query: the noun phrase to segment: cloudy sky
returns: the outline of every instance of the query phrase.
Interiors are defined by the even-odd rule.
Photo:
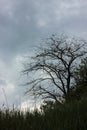
[[[24,88],[20,86],[21,77],[20,72],[22,68],[23,57],[28,54],[30,56],[34,53],[34,49],[41,41],[41,40],[46,38],[50,36],[55,33],[59,34],[63,33],[80,37],[87,39],[87,0],[0,0],[0,107],[2,107],[4,103],[7,106],[5,96],[6,95],[9,106],[12,106],[14,103],[17,107],[20,103],[22,107],[27,105],[26,99],[27,101],[27,97],[23,96],[23,92],[26,90]],[[29,102],[29,103],[31,107],[31,102]]]

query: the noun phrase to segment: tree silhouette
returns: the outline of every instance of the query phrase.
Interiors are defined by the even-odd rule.
[[[42,96],[42,98],[49,98],[59,101],[61,97],[63,97],[67,99],[66,97],[68,97],[69,99],[70,92],[72,88],[74,80],[74,71],[76,68],[76,67],[81,60],[81,58],[87,54],[86,47],[86,41],[84,40],[72,38],[67,37],[69,36],[61,35],[59,36],[53,35],[45,41],[45,43],[44,47],[40,47],[38,50],[37,54],[34,55],[36,56],[31,57],[31,62],[27,61],[25,64],[26,67],[24,68],[23,73],[26,74],[32,75],[32,79],[27,82],[27,83],[25,84],[29,86],[27,91],[26,94],[29,94],[30,92],[32,95],[34,90],[37,96]],[[35,75],[37,76],[34,76]]]

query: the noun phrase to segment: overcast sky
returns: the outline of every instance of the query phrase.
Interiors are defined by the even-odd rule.
[[[41,40],[46,38],[50,36],[55,33],[59,34],[63,33],[80,37],[87,39],[87,0],[0,0],[0,107],[2,107],[4,103],[6,107],[5,93],[6,94],[9,106],[12,106],[14,103],[16,106],[21,103],[23,107],[24,106],[26,105],[26,98],[23,96],[24,88],[19,85],[19,81],[21,80],[20,72],[22,68],[22,64],[21,63],[23,60],[23,56],[27,55],[27,54],[31,56],[34,52],[34,48],[41,42]]]

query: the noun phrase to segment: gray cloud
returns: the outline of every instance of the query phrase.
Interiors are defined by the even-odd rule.
[[[6,85],[6,81],[2,79],[0,79],[0,85],[6,86],[4,85]]]
[[[60,0],[62,1],[56,0],[28,0],[0,0],[0,75],[1,79],[5,79],[4,80],[0,80],[0,84],[7,86],[8,91],[12,91],[12,94],[13,92],[15,96],[15,100],[18,94],[17,89],[19,89],[18,84],[18,76],[21,74],[18,74],[21,67],[20,59],[21,59],[23,55],[29,54],[29,55],[33,54],[34,47],[38,45],[39,42],[40,44],[41,39],[44,39],[54,33],[66,33],[78,36],[80,36],[86,39],[87,37],[87,1],[85,0],[84,1],[80,0]],[[13,87],[8,87],[9,83],[11,85],[9,86],[14,86],[12,90],[11,88]],[[8,81],[8,84],[4,84],[6,80],[7,83]],[[10,92],[10,95],[9,93],[7,94],[12,96]]]

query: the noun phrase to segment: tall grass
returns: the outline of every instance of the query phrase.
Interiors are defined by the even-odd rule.
[[[76,101],[70,103],[66,103],[62,105],[56,105],[52,108],[50,108],[45,111],[44,110],[42,111],[35,110],[32,112],[26,111],[28,112],[24,113],[19,111],[15,111],[5,110],[7,111],[0,110],[0,130],[87,130],[87,99],[85,99],[78,102]]]

